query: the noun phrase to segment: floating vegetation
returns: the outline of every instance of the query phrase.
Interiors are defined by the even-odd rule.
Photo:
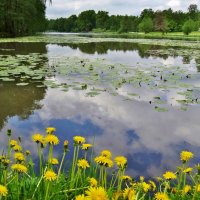
[[[159,112],[167,112],[169,110],[167,108],[163,108],[161,107],[155,106],[155,110]]]
[[[188,69],[187,65],[177,66],[159,63],[158,64],[148,63],[148,65],[139,62],[134,66],[126,64],[114,63],[103,58],[81,58],[77,56],[54,56],[45,54],[33,53],[25,55],[10,55],[7,53],[0,56],[0,81],[15,81],[17,86],[25,87],[31,82],[41,82],[36,87],[48,87],[53,89],[58,88],[65,92],[72,90],[81,90],[87,97],[94,97],[103,93],[108,93],[114,95],[124,96],[124,99],[130,100],[145,101],[150,103],[156,108],[164,107],[162,105],[166,105],[166,110],[169,110],[169,105],[181,107],[184,106],[184,110],[188,106],[200,103],[200,88],[198,84],[199,75],[196,71]],[[83,43],[109,41],[116,41],[137,42],[140,44],[152,44],[151,40],[134,39],[104,38],[91,38],[72,36],[74,35],[60,37],[60,36],[41,35],[34,37],[28,37],[13,39],[2,39],[1,42],[5,41],[9,42],[13,41],[28,42],[63,43]],[[173,48],[150,50],[147,48],[146,53],[153,56],[163,55],[164,56],[189,56],[195,59],[199,58],[200,53],[193,42],[162,40],[159,44],[159,40],[154,40],[155,44],[162,45],[172,46]],[[142,95],[142,89],[151,94],[149,97]],[[157,99],[153,98],[152,95],[157,95],[161,98]],[[174,48],[174,46],[180,47],[184,46],[188,48]],[[155,110],[160,111],[160,109]]]
[[[91,43],[98,42],[96,43],[105,42],[121,42],[134,43],[150,45],[164,46],[173,47],[185,47],[193,49],[197,49],[200,47],[200,43],[196,41],[177,40],[163,39],[136,39],[120,38],[120,34],[118,38],[110,37],[103,37],[103,35],[93,34],[89,35],[85,34],[76,35],[70,34],[72,35],[68,35],[62,34],[64,35],[52,34],[40,34],[42,35],[24,37],[12,38],[0,38],[0,43],[16,42],[31,43],[35,42],[38,43],[59,44],[74,44],[83,43],[81,44],[87,43]],[[86,37],[88,36],[93,36],[91,37]]]
[[[171,171],[167,171],[161,176],[147,181],[142,175],[137,179],[126,174],[126,169],[129,162],[125,156],[119,155],[113,158],[111,150],[103,150],[96,157],[93,153],[93,145],[86,142],[86,138],[82,136],[74,136],[72,145],[66,139],[63,143],[62,155],[58,157],[54,157],[54,150],[61,141],[56,134],[56,128],[49,126],[44,134],[38,133],[32,135],[32,142],[35,143],[35,147],[37,154],[34,160],[39,162],[34,163],[32,152],[23,148],[23,136],[16,140],[13,136],[11,130],[7,130],[7,148],[1,152],[0,161],[0,198],[9,200],[26,199],[48,200],[46,199],[89,200],[109,200],[113,199],[118,200],[167,200],[172,199],[177,200],[196,199],[200,199],[200,165],[191,166],[189,162],[194,156],[192,152],[184,151],[180,152],[180,159],[182,163],[175,172]],[[73,146],[73,156],[70,161],[68,154],[69,150],[69,146]]]

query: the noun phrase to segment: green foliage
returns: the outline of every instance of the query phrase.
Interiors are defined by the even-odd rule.
[[[45,10],[45,4],[40,0],[28,0],[30,1],[22,0],[1,0],[0,5],[0,35],[3,36],[9,36],[11,37],[20,36],[32,34],[39,31],[44,31],[46,27]]]
[[[139,31],[147,33],[151,32],[153,29],[153,22],[151,18],[149,17],[145,17],[139,25]]]
[[[87,10],[89,11],[84,11],[81,13],[80,13],[76,22],[77,28],[78,31],[85,32],[91,31],[92,29],[96,27],[96,14],[94,10]]]
[[[152,31],[156,31],[164,33],[169,32],[181,32],[183,26],[185,22],[191,18],[196,21],[196,25],[194,30],[197,31],[200,26],[200,14],[197,5],[189,5],[188,12],[184,12],[180,10],[178,11],[174,11],[170,8],[166,10],[160,11],[154,11],[151,9],[145,9],[141,12],[140,16],[114,15],[110,16],[107,11],[98,11],[97,13],[93,10],[83,11],[77,16],[73,15],[68,18],[61,18],[54,20],[48,20],[48,30],[58,31],[65,32],[86,32],[90,31],[101,32],[108,31],[122,33],[143,31],[142,32],[148,33]]]
[[[199,10],[198,12],[198,6],[195,4],[191,4],[188,8],[189,16],[191,19],[196,20],[198,19],[198,14]]]
[[[168,23],[166,18],[163,12],[159,11],[157,11],[155,15],[154,22],[154,27],[156,31],[159,31],[163,33],[163,34],[167,32],[168,30]]]
[[[185,22],[182,28],[183,29],[183,33],[186,35],[188,35],[193,31],[195,31],[196,25],[196,23],[191,19],[189,19],[189,20]]]
[[[103,11],[99,11],[96,15],[96,28],[105,29],[107,29],[109,17],[108,14],[108,12]]]
[[[0,36],[13,37],[20,36],[29,35],[47,30],[53,31],[66,32],[88,32],[93,30],[112,31],[122,33],[143,31],[146,33],[153,31],[159,31],[163,33],[163,34],[169,31],[172,32],[181,32],[184,25],[184,29],[188,29],[184,24],[190,19],[196,21],[194,30],[198,30],[200,26],[200,13],[196,4],[191,4],[188,9],[188,12],[178,11],[173,11],[171,8],[166,10],[156,12],[151,9],[144,9],[141,13],[139,17],[135,16],[111,15],[110,17],[108,12],[104,11],[98,11],[97,13],[93,10],[89,10],[81,12],[78,16],[72,15],[67,18],[59,18],[54,20],[52,19],[47,21],[45,18],[46,1],[44,0],[0,0]],[[153,20],[154,27],[152,27],[152,22]]]

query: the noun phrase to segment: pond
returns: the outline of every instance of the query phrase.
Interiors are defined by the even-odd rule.
[[[114,155],[123,155],[128,157],[128,168],[127,173],[133,176],[143,175],[147,177],[154,177],[160,175],[167,169],[176,169],[176,165],[180,165],[179,156],[180,151],[186,149],[192,151],[197,155],[194,159],[195,163],[199,161],[198,153],[200,149],[200,127],[199,123],[200,103],[200,75],[199,71],[200,61],[198,55],[200,55],[199,48],[191,49],[191,47],[186,48],[170,45],[170,46],[136,43],[124,40],[115,41],[107,39],[103,41],[96,41],[85,38],[83,43],[73,42],[73,38],[77,41],[79,36],[66,35],[62,37],[70,37],[66,43],[60,42],[56,43],[46,42],[8,42],[0,43],[0,129],[3,134],[8,128],[13,130],[14,137],[23,136],[22,142],[26,148],[37,154],[37,150],[31,140],[31,134],[38,132],[44,133],[46,126],[54,126],[61,141],[55,152],[55,156],[59,157],[64,139],[69,139],[71,147],[73,143],[72,138],[76,135],[86,136],[88,142],[95,140],[94,154],[104,149],[110,149]],[[1,151],[5,146],[6,136],[1,135],[0,145]],[[55,36],[51,36],[53,41]],[[73,155],[69,154],[68,158]]]

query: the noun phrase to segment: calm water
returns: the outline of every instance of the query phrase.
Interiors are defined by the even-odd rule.
[[[23,142],[25,147],[32,150],[34,155],[36,152],[35,144],[31,143],[31,134],[38,132],[43,132],[47,126],[54,126],[61,141],[68,139],[72,143],[72,137],[75,135],[81,135],[86,137],[91,143],[95,134],[95,154],[104,149],[108,149],[112,151],[114,155],[124,155],[128,157],[128,173],[134,176],[140,175],[151,176],[155,176],[159,175],[167,169],[175,169],[175,164],[179,164],[179,152],[183,149],[187,149],[196,153],[195,162],[199,160],[198,154],[200,149],[200,127],[199,123],[200,105],[189,105],[187,111],[180,110],[174,99],[176,95],[173,90],[160,91],[143,86],[134,88],[127,85],[119,88],[116,95],[105,92],[93,97],[87,96],[83,90],[78,90],[70,89],[66,92],[59,88],[43,87],[37,87],[42,84],[38,81],[32,81],[29,85],[21,87],[17,86],[15,82],[8,82],[0,81],[0,127],[2,134],[9,128],[14,131],[14,137],[23,136]],[[60,45],[28,43],[12,43],[0,44],[0,55],[26,55],[32,53],[38,53],[47,55],[47,64],[51,66],[52,60],[56,57],[71,57],[75,56],[87,59],[105,59],[110,63],[128,65],[133,67],[138,66],[152,67],[161,65],[165,67],[181,66],[187,69],[189,73],[198,74],[197,64],[195,60],[191,60],[186,57],[164,56],[154,56],[150,54],[148,50],[155,50],[162,47],[125,43],[115,43],[110,43],[67,44]],[[156,106],[151,104],[150,100],[157,95],[161,96],[166,102],[169,112],[158,112],[153,108]],[[2,150],[5,146],[6,137],[1,136],[0,143]],[[127,96],[128,92],[136,93],[140,95],[131,99]],[[55,156],[61,156],[60,151],[62,144],[56,148]],[[195,79],[190,81],[196,86],[200,86],[200,81]],[[58,81],[64,78],[57,74],[53,79]]]

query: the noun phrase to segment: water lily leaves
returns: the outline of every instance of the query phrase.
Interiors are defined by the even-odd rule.
[[[26,86],[30,84],[28,83],[18,83],[15,85],[20,86]]]
[[[7,82],[14,81],[16,80],[14,79],[5,77],[1,77],[0,79],[3,81]]]
[[[167,112],[169,110],[166,108],[156,106],[154,107],[157,112]]]
[[[101,93],[97,92],[93,91],[94,92],[90,92],[86,93],[86,96],[90,97],[94,97],[100,94]]]
[[[77,56],[67,56],[45,55],[37,53],[32,53],[25,55],[9,55],[9,51],[7,55],[0,55],[0,80],[5,81],[15,81],[20,86],[25,86],[30,82],[40,82],[37,87],[41,87],[58,88],[66,92],[70,90],[86,90],[82,92],[87,96],[94,97],[105,91],[111,95],[121,95],[121,91],[125,96],[126,100],[131,100],[131,97],[141,101],[152,102],[155,106],[155,110],[159,112],[165,112],[169,109],[162,107],[166,104],[169,103],[167,99],[173,99],[182,111],[188,109],[188,105],[199,104],[200,102],[199,88],[197,88],[200,75],[195,71],[190,70],[187,64],[178,66],[160,62],[156,64],[153,62],[144,63],[142,59],[133,65],[109,61],[104,58],[99,58],[91,57],[89,58]],[[27,37],[18,39],[0,39],[0,41],[5,42],[17,41],[18,42],[28,42],[63,43],[83,43],[107,41],[136,42],[143,44],[155,44],[163,46],[169,45],[170,48],[160,48],[146,51],[145,53],[154,57],[159,56],[182,56],[183,58],[188,56],[193,59],[200,59],[200,44],[190,42],[163,40],[135,40],[103,38],[89,38],[69,36],[64,37],[56,36],[46,36],[42,35],[35,37]],[[122,91],[126,87],[131,87],[134,89]],[[172,48],[175,46],[188,48]]]

